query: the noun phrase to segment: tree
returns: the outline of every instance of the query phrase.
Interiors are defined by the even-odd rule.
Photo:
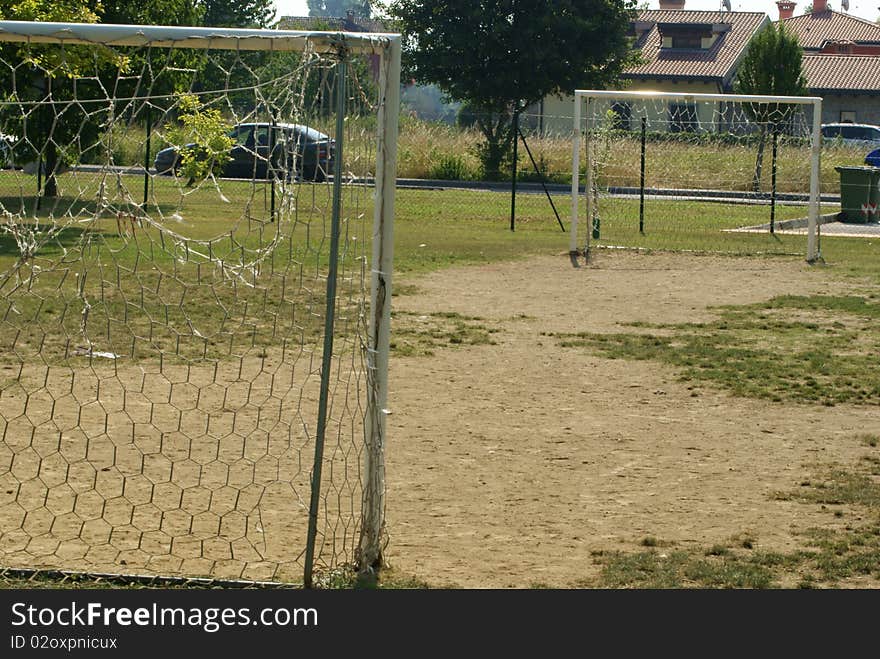
[[[168,140],[177,147],[180,159],[180,171],[188,179],[188,187],[210,176],[219,176],[227,162],[231,159],[230,152],[234,144],[229,134],[232,127],[223,118],[219,110],[215,108],[206,108],[194,94],[184,93],[178,95],[178,117],[179,125],[168,130]]]
[[[10,43],[0,46],[0,59],[5,62],[29,61],[33,66],[18,67],[14,74],[6,66],[0,74],[0,88],[12,91],[20,101],[36,103],[26,117],[21,116],[1,116],[7,134],[23,135],[24,120],[28,122],[27,139],[20,141],[16,158],[25,162],[36,159],[47,175],[42,190],[43,196],[57,197],[56,175],[64,161],[76,156],[71,151],[97,133],[94,122],[86,121],[81,107],[65,102],[73,98],[72,80],[94,61],[88,48],[81,46],[69,47],[63,51],[57,46],[50,46]],[[87,0],[16,0],[0,7],[0,20],[14,20],[56,22],[98,22],[98,15]],[[96,55],[112,59],[112,53],[99,50]],[[50,99],[55,103],[42,103]]]
[[[102,23],[143,25],[154,24],[158,25],[165,24],[188,26],[200,25],[204,11],[201,0],[149,0],[149,2],[133,2],[129,0],[102,0],[101,5],[100,19]]]
[[[307,0],[309,11],[309,16],[318,17],[331,17],[342,18],[346,16],[349,11],[352,11],[356,17],[367,18],[371,17],[371,4],[370,0]]]
[[[204,6],[203,26],[268,28],[275,18],[274,0],[202,0],[201,4]]]
[[[808,92],[806,77],[803,71],[802,52],[795,35],[788,32],[782,23],[778,28],[771,24],[760,31],[750,42],[737,71],[734,88],[739,94],[762,95],[805,96]],[[767,133],[777,133],[793,111],[790,105],[776,103],[748,104],[746,110],[750,116],[761,128],[752,189],[759,192]]]
[[[423,83],[434,83],[450,98],[464,102],[473,114],[484,141],[479,150],[484,177],[497,180],[513,142],[512,116],[549,95],[568,93],[577,88],[602,88],[616,81],[624,68],[636,58],[627,34],[634,15],[635,0],[559,0],[543,3],[532,3],[521,0],[394,0],[388,8],[404,35],[404,54],[408,75]]]

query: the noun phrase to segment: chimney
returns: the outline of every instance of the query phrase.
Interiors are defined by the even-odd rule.
[[[796,6],[796,3],[790,0],[778,0],[776,3],[779,13],[779,20],[784,20],[792,17]]]
[[[812,13],[819,13],[824,12],[828,10],[827,4],[827,0],[814,0],[812,9]]]
[[[683,10],[685,5],[685,0],[659,0],[659,8],[662,10]]]

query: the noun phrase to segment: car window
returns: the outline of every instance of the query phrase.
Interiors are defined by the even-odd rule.
[[[265,125],[260,125],[255,128],[255,138],[257,146],[269,146],[269,127]]]
[[[236,146],[243,146],[252,147],[254,143],[253,140],[253,134],[254,126],[240,126],[233,130],[230,135],[234,140]]]
[[[871,130],[869,128],[860,126],[847,126],[842,128],[842,135],[845,139],[862,140],[868,140],[872,138]]]
[[[827,125],[822,127],[821,132],[823,137],[832,139],[837,138],[845,140],[860,141],[880,141],[880,128],[870,126],[848,125]]]
[[[306,126],[297,126],[296,130],[299,135],[305,137],[309,141],[319,141],[328,139],[328,136],[313,128]]]

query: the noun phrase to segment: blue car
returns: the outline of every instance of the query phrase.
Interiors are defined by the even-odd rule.
[[[876,167],[880,167],[880,147],[868,153],[865,159],[865,164]]]

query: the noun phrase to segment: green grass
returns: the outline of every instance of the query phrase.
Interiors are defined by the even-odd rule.
[[[649,552],[627,553],[617,552],[599,556],[602,567],[600,582],[602,587],[614,588],[669,589],[694,588],[770,588],[774,582],[774,572],[764,565],[765,557],[742,558],[726,553],[722,556],[699,556],[682,550],[663,553],[648,551]]]
[[[303,184],[285,201],[278,187],[275,209],[285,208],[284,222],[272,222],[271,186],[263,182],[221,181],[222,194],[209,182],[191,190],[170,176],[152,179],[147,211],[156,224],[132,223],[133,203],[142,198],[142,177],[122,176],[110,183],[104,181],[102,210],[96,204],[98,177],[80,172],[59,176],[60,197],[42,200],[39,213],[27,191],[36,184],[32,175],[9,171],[0,173],[0,206],[12,213],[22,213],[24,219],[0,235],[0,316],[6,320],[0,339],[0,361],[30,359],[38,354],[52,364],[70,359],[85,345],[140,361],[160,353],[176,360],[224,359],[248,353],[267,354],[290,337],[314,342],[321,332],[329,240],[325,237],[331,202],[331,185]],[[395,232],[395,273],[404,277],[445,267],[507,261],[539,254],[566,254],[569,236],[560,230],[543,195],[525,194],[518,197],[516,232],[509,231],[509,196],[504,192],[402,189],[398,193]],[[804,239],[721,232],[725,228],[760,222],[766,208],[669,201],[664,211],[665,227],[654,223],[644,235],[622,220],[606,222],[610,241],[634,246],[742,253],[801,252]],[[356,304],[359,278],[367,274],[358,255],[369,253],[371,201],[350,199],[347,192],[342,243],[342,281],[341,304]],[[613,200],[620,217],[636,212],[636,200]],[[33,258],[19,262],[20,242],[35,245]],[[564,195],[557,198],[559,212],[566,217],[570,200]]]
[[[859,296],[780,296],[763,303],[718,309],[718,320],[704,323],[662,324],[633,323],[634,328],[641,331],[610,334],[585,333],[556,335],[559,345],[568,348],[583,348],[612,359],[650,360],[673,366],[682,381],[711,384],[740,396],[761,398],[779,402],[834,404],[847,403],[877,405],[880,401],[880,362],[875,358],[880,346],[880,302]]]

